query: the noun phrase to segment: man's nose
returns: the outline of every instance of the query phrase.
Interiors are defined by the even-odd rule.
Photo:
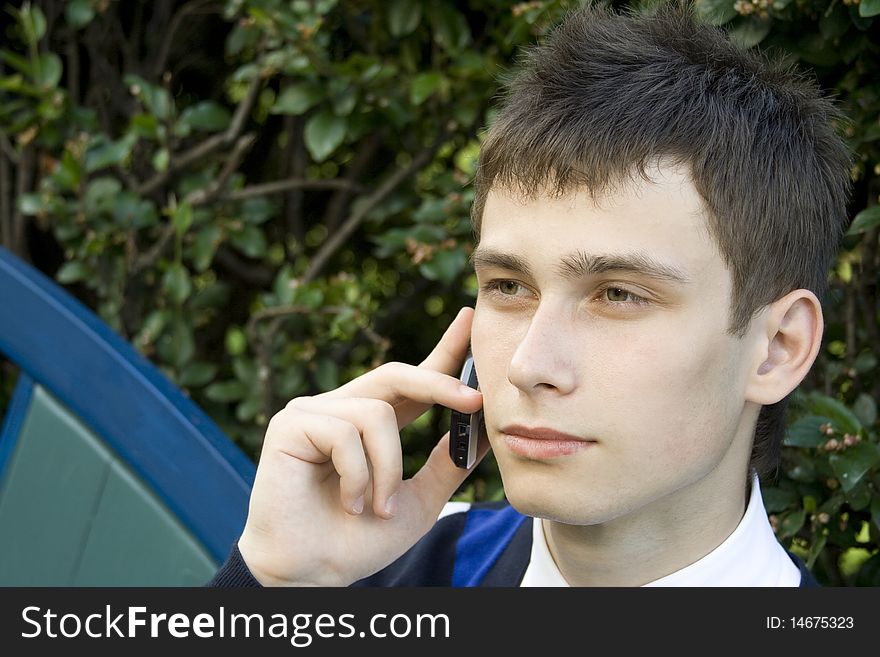
[[[538,307],[514,352],[508,366],[508,379],[513,385],[530,394],[542,390],[554,390],[565,395],[576,387],[577,375],[574,367],[580,348],[575,342],[572,326],[573,318],[560,307],[542,303]]]

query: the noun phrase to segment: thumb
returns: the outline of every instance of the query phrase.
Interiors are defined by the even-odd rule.
[[[412,477],[411,482],[415,487],[419,497],[427,507],[426,512],[432,514],[430,517],[435,517],[450,498],[488,452],[489,444],[485,436],[481,436],[478,446],[475,465],[468,469],[460,468],[455,465],[449,455],[449,432],[446,432],[434,448],[422,468]]]
[[[458,377],[468,352],[474,309],[466,306],[461,308],[440,339],[428,357],[419,364],[419,368],[430,369],[445,374]],[[412,400],[406,400],[394,406],[402,427],[408,424],[423,413],[431,406]]]

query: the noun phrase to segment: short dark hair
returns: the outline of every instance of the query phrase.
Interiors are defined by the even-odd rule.
[[[543,42],[527,51],[517,74],[507,84],[507,94],[483,142],[476,169],[472,220],[477,241],[487,194],[494,185],[532,196],[547,186],[558,195],[579,187],[598,193],[637,175],[647,177],[646,167],[661,156],[687,166],[705,207],[707,225],[733,278],[728,332],[742,339],[757,311],[793,290],[807,288],[824,301],[829,272],[846,225],[853,155],[837,131],[846,119],[816,83],[783,59],[737,47],[722,30],[699,22],[689,2],[665,4],[651,13],[588,6],[570,12]],[[756,426],[750,465],[762,478],[776,473],[790,395],[775,404],[762,407]]]

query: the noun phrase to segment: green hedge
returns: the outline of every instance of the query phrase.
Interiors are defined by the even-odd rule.
[[[178,1],[42,0],[8,8],[15,18],[0,47],[0,226],[4,243],[72,290],[200,404],[255,459],[269,417],[291,397],[328,390],[388,359],[419,362],[461,305],[473,304],[476,282],[465,266],[473,242],[468,217],[473,167],[483,129],[491,120],[500,77],[509,70],[521,46],[533,42],[575,2],[367,0],[198,0]],[[837,95],[852,120],[845,133],[859,157],[854,170],[853,225],[837,261],[825,310],[826,338],[817,363],[795,399],[779,482],[764,489],[768,510],[781,542],[804,556],[823,584],[880,585],[880,448],[877,435],[878,259],[880,152],[877,49],[880,0],[697,0],[704,20],[727,27],[744,46],[785,52]],[[404,431],[407,474],[418,468],[449,415],[437,409]],[[499,476],[491,460],[482,464],[459,496],[481,500],[502,496]]]

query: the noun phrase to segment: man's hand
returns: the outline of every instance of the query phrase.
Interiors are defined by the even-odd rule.
[[[402,482],[402,457],[399,431],[436,403],[470,414],[482,407],[482,394],[461,384],[457,378],[466,357],[474,309],[462,308],[429,356],[418,366],[389,362],[328,393],[294,399],[269,422],[250,500],[249,515],[238,546],[247,566],[262,585],[344,586],[376,572],[400,556],[431,528],[442,508],[469,472],[455,466],[449,456],[448,433],[440,440],[419,472],[411,479]],[[488,448],[482,444],[478,458],[484,456]]]

